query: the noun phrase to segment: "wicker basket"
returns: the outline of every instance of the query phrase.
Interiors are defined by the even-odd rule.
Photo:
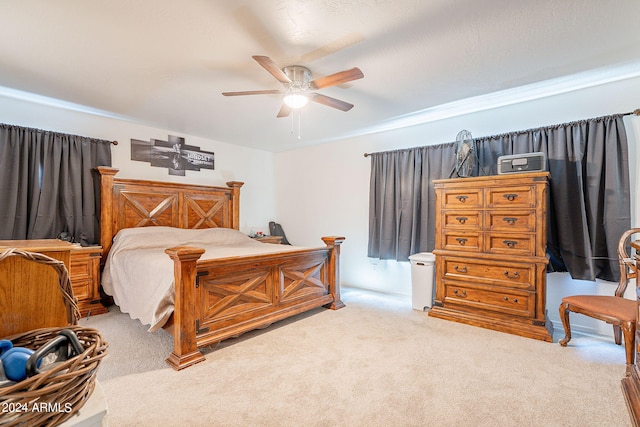
[[[86,402],[94,390],[97,371],[100,362],[107,353],[108,345],[96,329],[77,326],[79,316],[77,304],[74,299],[67,269],[62,262],[41,254],[10,249],[0,254],[0,261],[9,256],[20,256],[34,261],[52,266],[58,272],[60,280],[60,290],[66,306],[70,326],[62,327],[42,328],[4,338],[12,341],[14,346],[25,347],[36,350],[58,335],[62,329],[70,329],[76,334],[84,349],[84,352],[56,365],[52,368],[12,385],[0,388],[0,426],[53,426],[58,425],[73,416]]]

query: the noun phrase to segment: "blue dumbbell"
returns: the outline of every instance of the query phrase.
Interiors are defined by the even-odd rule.
[[[11,340],[0,340],[0,359],[4,370],[4,374],[7,379],[16,382],[21,381],[27,378],[26,365],[28,360],[33,353],[33,351],[27,348],[21,347],[13,347]]]

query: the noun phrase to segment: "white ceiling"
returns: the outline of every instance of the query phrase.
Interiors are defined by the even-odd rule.
[[[413,123],[428,119],[428,115],[497,92],[517,90],[542,94],[550,82],[560,82],[556,89],[585,81],[591,84],[603,76],[610,79],[629,72],[640,74],[640,0],[360,0],[26,0],[0,0],[0,85],[8,96],[23,96],[25,92],[60,100],[170,131],[276,152],[391,127],[408,117]],[[221,91],[280,89],[282,85],[250,57],[264,54],[280,65],[305,65],[315,78],[358,66],[366,77],[344,85],[317,91],[356,105],[351,111],[344,112],[311,102],[300,115],[300,135],[298,139],[297,116],[275,118],[281,104],[280,95],[223,97]]]

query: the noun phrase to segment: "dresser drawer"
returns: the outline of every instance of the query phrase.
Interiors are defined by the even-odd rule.
[[[484,190],[487,192],[486,201],[488,208],[536,208],[536,199],[535,186],[522,186],[511,186],[498,188],[494,187]]]
[[[487,233],[484,240],[485,242],[484,252],[491,253],[524,256],[533,256],[535,253],[535,234],[519,233]]]
[[[473,211],[456,210],[452,211],[442,211],[444,228],[453,229],[464,229],[479,230],[482,225],[482,218],[481,211]]]
[[[504,289],[495,289],[497,290],[477,288],[472,285],[459,282],[445,282],[445,305],[453,304],[475,310],[476,309],[487,310],[492,311],[529,318],[535,316],[535,293],[528,292],[508,291]]]
[[[479,252],[482,250],[482,234],[478,231],[465,231],[449,230],[445,229],[443,232],[443,248],[447,250]]]
[[[444,189],[441,194],[443,206],[445,209],[476,208],[482,207],[482,189],[480,188],[471,189],[459,188]]]
[[[470,281],[489,284],[508,288],[534,290],[536,281],[535,282],[536,275],[535,264],[524,263],[481,260],[476,260],[468,258],[443,256],[441,261],[442,265],[442,278],[446,280],[453,280]]]
[[[536,216],[534,210],[521,211],[505,210],[494,210],[485,212],[485,229],[489,231],[511,231],[534,232],[536,228]]]

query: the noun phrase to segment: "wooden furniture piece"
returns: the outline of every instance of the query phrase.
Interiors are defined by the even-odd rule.
[[[77,299],[77,303],[82,317],[107,313],[108,309],[101,303],[100,288],[100,264],[102,251],[102,247],[98,246],[84,247],[73,245],[70,255],[70,264],[69,273],[74,295]]]
[[[256,240],[264,243],[281,244],[282,244],[283,236],[264,236],[262,237],[252,237]]]
[[[563,298],[559,307],[559,312],[566,336],[558,342],[562,346],[566,346],[571,339],[569,312],[579,313],[608,323],[613,325],[615,343],[620,345],[623,333],[626,354],[627,376],[631,373],[634,361],[636,336],[637,308],[637,302],[623,297],[630,279],[635,279],[637,276],[635,264],[627,252],[627,247],[631,236],[640,232],[640,228],[634,228],[624,232],[619,241],[617,250],[620,269],[620,279],[614,295],[574,295]]]
[[[43,351],[45,360],[59,343],[60,334],[71,337],[68,333],[76,336],[73,353],[67,354],[67,344],[63,344],[54,360],[44,368],[44,362],[38,372],[12,384],[6,382],[0,389],[0,403],[3,408],[7,408],[7,404],[16,409],[3,411],[0,423],[4,426],[30,426],[59,425],[66,420],[71,419],[85,404],[94,391],[97,372],[100,362],[107,353],[108,344],[102,340],[100,333],[95,328],[86,328],[78,325],[79,311],[75,300],[67,266],[63,261],[37,252],[17,249],[14,241],[11,248],[0,251],[0,263],[13,259],[24,259],[31,264],[41,265],[56,273],[56,281],[36,280],[24,283],[16,290],[21,291],[27,288],[28,292],[20,292],[19,298],[30,299],[22,305],[30,316],[34,306],[39,307],[43,295],[50,289],[65,308],[66,320],[54,326],[46,322],[39,327],[8,336],[14,347],[25,348],[36,351]],[[57,241],[44,241],[49,243],[44,251],[59,252],[68,262],[70,247],[70,243]],[[40,249],[31,241],[27,241],[31,244],[29,249]],[[13,304],[10,309],[15,312],[18,308]],[[50,410],[54,406],[65,410]]]
[[[546,316],[546,237],[548,172],[536,172],[496,176],[434,180],[436,199],[436,248],[433,252],[436,256],[436,292],[434,306],[428,315],[436,317],[551,342],[553,326]]]
[[[166,327],[174,336],[174,348],[166,361],[176,370],[182,369],[205,359],[198,347],[206,346],[257,328],[263,328],[272,323],[320,306],[336,310],[344,306],[340,298],[339,253],[343,237],[322,237],[326,247],[306,248],[285,253],[267,254],[206,260],[199,260],[205,250],[194,247],[175,247],[164,250],[174,262],[175,303],[172,320]],[[215,187],[114,178],[118,169],[98,167],[101,177],[101,242],[103,249],[103,259],[106,260],[113,238],[120,229],[149,226],[168,226],[192,229],[216,227],[239,229],[239,199],[241,182],[229,182],[227,187]]]
[[[637,336],[640,331],[640,326],[636,319],[636,333],[635,342],[636,342],[634,357],[634,362],[630,369],[627,370],[627,375],[622,379],[621,384],[623,393],[630,417],[634,426],[640,426],[640,349],[637,344],[640,343],[640,337]],[[640,263],[640,241],[630,241],[630,246],[636,251],[633,259],[636,271]],[[636,277],[636,309],[640,311],[640,285]]]
[[[67,311],[58,286],[59,276],[56,270],[49,266],[19,257],[11,257],[0,261],[0,338],[44,327],[64,326],[68,324]],[[63,262],[68,271],[70,260],[70,253],[73,247],[70,243],[54,239],[43,239],[39,240],[0,240],[0,254],[11,247],[29,252],[39,253]]]

